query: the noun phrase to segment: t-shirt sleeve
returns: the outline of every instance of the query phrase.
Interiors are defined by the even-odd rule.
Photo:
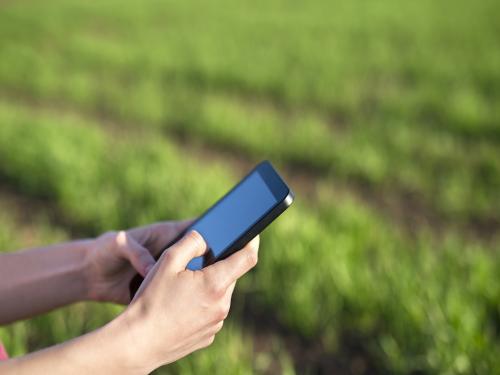
[[[1,341],[0,343],[0,361],[5,360],[7,360],[9,358],[4,346],[3,345]]]

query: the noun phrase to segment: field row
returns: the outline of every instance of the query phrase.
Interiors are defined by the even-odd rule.
[[[469,143],[429,128],[424,128],[416,132],[398,123],[376,124],[345,130],[334,131],[321,117],[313,114],[284,114],[265,106],[249,106],[236,99],[218,95],[208,95],[204,96],[181,93],[166,100],[161,90],[156,91],[152,85],[147,95],[143,92],[134,94],[140,98],[149,97],[144,102],[131,99],[127,90],[117,90],[118,95],[87,106],[83,102],[73,101],[70,92],[54,96],[44,103],[73,107],[78,111],[85,111],[109,120],[136,127],[142,131],[155,132],[159,129],[167,130],[166,137],[173,133],[201,141],[227,152],[231,151],[255,159],[267,158],[293,166],[307,169],[320,175],[330,175],[333,179],[365,187],[377,194],[383,191],[391,191],[398,195],[420,200],[435,214],[445,221],[469,224],[474,221],[498,223],[500,202],[497,192],[500,187],[500,161],[496,145],[485,141]],[[36,103],[37,99],[31,96],[27,98]],[[104,104],[106,109],[98,108]]]
[[[194,20],[188,5],[170,5],[152,11],[135,4],[116,12],[115,5],[69,4],[62,1],[58,9],[51,9],[50,17],[40,17],[38,8],[12,7],[2,17],[5,38],[1,39],[0,80],[5,95],[24,95],[32,99],[72,105],[79,109],[128,123],[139,123],[142,130],[152,127],[186,135],[220,147],[260,159],[265,157],[310,169],[337,179],[355,182],[376,191],[396,190],[401,194],[422,199],[445,219],[468,223],[475,221],[499,224],[500,157],[498,151],[500,114],[498,105],[500,78],[495,68],[500,62],[490,0],[470,10],[464,5],[453,10],[453,22],[471,19],[471,13],[485,20],[479,30],[475,23],[464,22],[463,27],[449,29],[448,20],[434,16],[441,6],[431,2],[399,9],[412,15],[413,22],[409,24],[382,7],[375,12],[377,23],[369,24],[359,4],[341,3],[338,12],[323,13],[329,2],[314,2],[284,11],[283,24],[276,25],[274,18],[263,19],[256,32],[250,16],[242,17],[240,9],[225,3],[226,14],[196,11]],[[269,3],[271,15],[285,10]],[[207,14],[222,22],[206,25]],[[335,45],[336,52],[325,50],[322,45]],[[168,23],[160,22],[167,13]],[[399,39],[394,37],[394,28],[398,30]],[[67,11],[75,17],[62,17]],[[205,25],[210,32],[201,33]],[[458,46],[456,40],[467,40]]]
[[[342,350],[344,338],[352,334],[359,338],[365,351],[386,369],[399,373],[416,371],[468,373],[472,371],[487,373],[498,371],[496,359],[500,352],[500,346],[495,335],[499,320],[497,305],[500,295],[500,283],[496,281],[496,271],[500,265],[498,242],[486,249],[480,244],[465,242],[451,232],[439,244],[422,234],[415,243],[406,239],[374,214],[347,199],[333,203],[326,190],[320,205],[314,211],[300,202],[263,237],[261,260],[255,272],[239,284],[242,295],[248,294],[292,332],[310,340],[320,340],[326,351],[333,354]],[[32,114],[25,108],[3,105],[0,109],[0,176],[25,195],[51,200],[64,217],[91,235],[113,228],[122,228],[168,218],[192,217],[204,210],[236,180],[223,165],[204,166],[165,139],[144,135],[143,139],[121,138],[79,118]]]
[[[500,76],[495,68],[500,58],[496,25],[498,10],[494,0],[486,0],[473,7],[465,1],[458,1],[453,9],[431,1],[402,5],[392,0],[386,0],[378,7],[367,7],[363,4],[346,1],[337,2],[333,12],[329,1],[313,1],[292,7],[272,2],[261,4],[233,4],[226,0],[210,5],[145,2],[129,2],[125,8],[117,1],[77,4],[67,1],[52,2],[49,7],[34,3],[9,6],[2,15],[4,40],[5,55],[30,53],[33,48],[43,58],[51,59],[49,65],[63,73],[90,70],[104,78],[111,74],[121,76],[123,83],[133,83],[137,76],[163,82],[167,79],[192,82],[199,86],[232,88],[274,99],[292,106],[308,104],[346,114],[366,113],[368,104],[382,110],[407,111],[423,107],[430,116],[443,114],[458,118],[454,121],[444,121],[438,125],[469,129],[471,133],[483,134],[489,129],[498,133],[498,127],[491,123],[491,117],[500,115],[494,104],[499,95],[498,86]],[[31,58],[12,68],[14,72],[32,64]],[[450,85],[457,85],[450,96]]]

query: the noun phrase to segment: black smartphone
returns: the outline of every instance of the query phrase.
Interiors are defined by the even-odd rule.
[[[249,241],[257,235],[290,206],[294,199],[294,194],[268,160],[259,164],[231,190],[219,200],[173,241],[166,245],[165,249],[177,242],[185,233],[191,230],[195,230],[201,234],[208,246],[208,250],[205,255],[191,260],[187,268],[193,270],[199,270],[217,261],[225,258],[244,247]],[[138,273],[129,284],[132,299],[143,280]]]

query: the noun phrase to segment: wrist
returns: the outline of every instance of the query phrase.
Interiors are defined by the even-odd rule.
[[[84,288],[84,293],[83,300],[88,301],[96,301],[94,290],[95,276],[93,271],[92,262],[92,253],[96,246],[96,239],[84,239],[77,242],[81,244],[81,248],[83,252],[82,263],[81,267],[82,271],[81,275],[82,277]]]
[[[151,355],[152,351],[149,342],[147,333],[145,332],[143,311],[135,306],[130,306],[108,324],[100,329],[104,330],[102,334],[111,342],[112,351],[115,355],[116,363],[121,363],[121,369],[120,373],[127,374],[148,374],[161,365],[156,363]]]

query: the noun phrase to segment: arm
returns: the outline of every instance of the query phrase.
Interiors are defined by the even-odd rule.
[[[19,358],[0,363],[0,373],[33,374],[106,374],[110,373],[133,374],[143,374],[148,373],[162,365],[170,363],[212,343],[215,335],[221,328],[229,310],[231,297],[237,280],[257,263],[258,238],[237,253],[200,271],[185,270],[191,258],[202,255],[206,250],[206,246],[201,236],[195,232],[191,232],[162,255],[144,281],[132,302],[123,313],[107,325],[93,332],[57,346]]]
[[[150,369],[135,368],[134,363],[127,354],[126,346],[131,344],[127,340],[126,334],[127,328],[123,323],[121,317],[117,318],[105,326],[94,331],[61,344],[38,351],[21,357],[10,359],[0,363],[0,374],[14,374],[18,375],[31,374],[87,374],[91,373],[98,374],[108,374],[119,373],[124,375],[131,374],[144,374],[149,373]]]
[[[6,301],[0,304],[0,324],[4,324],[36,315],[70,303],[87,299],[88,293],[88,282],[86,276],[86,253],[91,243],[90,239],[75,242],[14,253],[0,254],[0,301]]]
[[[17,252],[0,254],[0,318],[0,324],[6,324],[18,320],[32,317],[65,305],[84,300],[107,301],[125,304],[129,302],[128,284],[133,275],[138,272],[144,276],[155,263],[153,256],[159,254],[164,247],[169,242],[191,222],[184,222],[165,222],[121,232],[109,232],[95,239],[78,241]]]

